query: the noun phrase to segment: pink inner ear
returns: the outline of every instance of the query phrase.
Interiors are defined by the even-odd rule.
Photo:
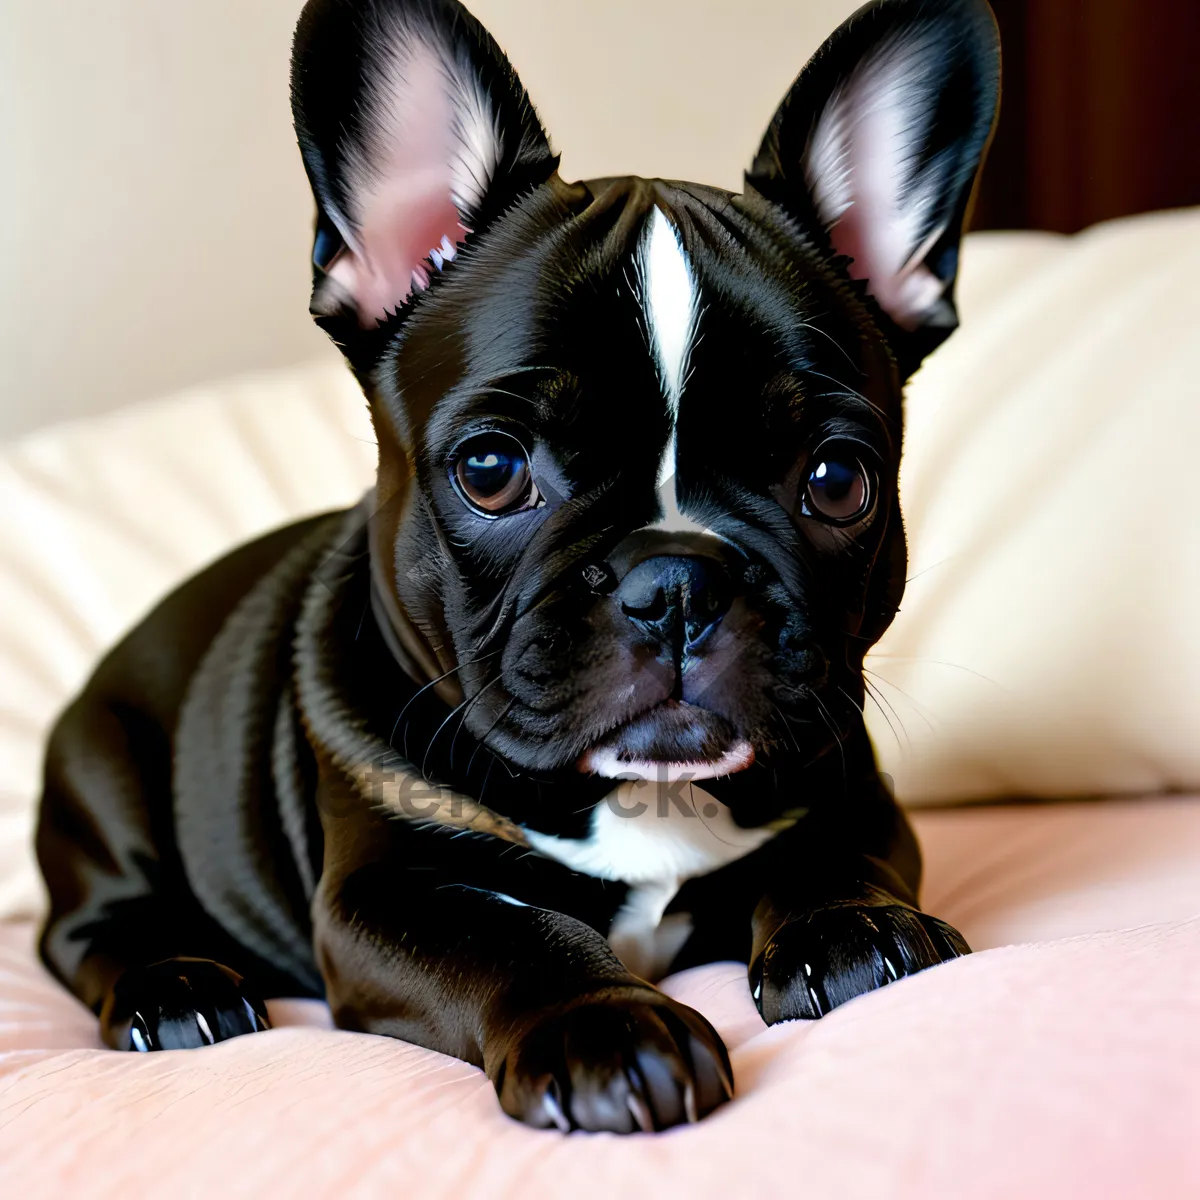
[[[912,167],[927,120],[913,107],[918,97],[911,80],[920,74],[919,46],[898,45],[886,48],[862,65],[832,100],[821,117],[811,143],[805,171],[836,251],[853,259],[849,272],[854,278],[866,280],[879,305],[904,329],[918,328],[943,295],[946,285],[929,270],[925,258],[944,230],[939,229],[921,239],[927,213],[936,200]]]
[[[353,296],[362,326],[369,329],[408,300],[414,291],[428,288],[431,274],[447,259],[453,259],[467,232],[451,199],[448,180],[436,173],[423,178],[410,175],[387,192],[374,197],[371,215],[360,233],[361,250],[348,250],[330,267],[329,274]]]
[[[430,274],[455,255],[467,232],[453,199],[452,146],[454,116],[446,88],[444,71],[434,52],[417,45],[391,78],[382,80],[378,100],[381,116],[377,145],[383,149],[356,170],[355,241],[331,266],[328,274],[353,297],[362,326],[367,329],[403,304],[415,291],[429,287]]]
[[[831,238],[837,251],[853,260],[848,271],[854,279],[866,280],[879,305],[903,328],[911,331],[919,326],[927,313],[937,304],[944,292],[945,284],[926,267],[925,252],[936,241],[943,230],[938,230],[905,262],[906,245],[896,223],[888,223],[884,204],[872,204],[872,198],[865,198],[843,216],[831,231]]]

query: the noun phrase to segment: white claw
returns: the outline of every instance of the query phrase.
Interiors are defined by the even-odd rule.
[[[555,1126],[561,1132],[570,1133],[570,1124],[562,1108],[557,1092],[547,1088],[543,1093],[542,1100],[543,1110]]]
[[[685,1085],[684,1094],[684,1102],[685,1112],[688,1123],[693,1124],[698,1123],[699,1119],[697,1108],[694,1083],[690,1081]]]
[[[207,1021],[203,1014],[197,1011],[194,1015],[203,1040],[210,1045],[215,1044],[215,1038]]]
[[[429,253],[430,259],[434,267],[440,272],[443,267],[443,255],[436,249],[432,249]]]
[[[457,246],[451,242],[447,236],[443,235],[440,245],[442,257],[446,260],[453,260],[457,254]]]
[[[643,1132],[649,1133],[654,1131],[653,1117],[646,1102],[639,1096],[631,1092],[626,1095],[627,1106],[638,1128]]]

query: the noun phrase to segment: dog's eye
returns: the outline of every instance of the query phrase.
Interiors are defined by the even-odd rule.
[[[863,517],[868,511],[872,501],[870,485],[866,472],[857,460],[844,451],[834,449],[831,453],[818,452],[809,472],[802,501],[802,514],[836,525],[849,524]]]
[[[482,514],[492,518],[536,507],[542,499],[532,476],[528,454],[516,439],[508,435],[492,433],[470,439],[456,450],[452,475],[458,491],[465,501]]]

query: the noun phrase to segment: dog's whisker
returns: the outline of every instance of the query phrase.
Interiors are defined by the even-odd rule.
[[[498,760],[496,754],[491,754],[491,759],[482,784],[480,789],[478,801],[479,805],[483,807],[485,803],[485,798],[487,787],[491,777],[495,764]]]
[[[501,682],[501,676],[496,677],[484,685],[470,701],[469,705],[458,725],[451,742],[449,754],[449,765],[453,772],[455,748],[457,740],[463,729],[473,707],[480,702],[488,690],[495,685]]]
[[[870,682],[864,678],[865,696],[873,702],[887,725],[898,750],[903,748],[898,734],[887,711],[871,688]],[[865,718],[865,704],[860,707],[844,689],[839,688],[855,706]],[[907,741],[907,733],[904,733]]]
[[[488,394],[499,395],[527,402],[529,398],[518,393],[505,389],[494,386],[481,386],[474,389],[475,394]]]
[[[422,778],[427,782],[429,777],[426,769],[432,749],[441,733],[457,714],[467,708],[475,698],[468,698],[454,708],[439,726],[427,744],[426,751],[422,761],[421,772]]]
[[[906,584],[910,584],[932,571],[953,561],[956,556],[951,555],[936,562],[907,577]]]
[[[829,333],[810,321],[803,321],[798,323],[798,327],[820,335],[835,347],[843,356],[852,368],[862,374],[861,367],[856,363],[842,344]]]
[[[898,724],[910,749],[912,742],[900,713],[884,693],[864,673],[864,683],[868,694],[877,706],[885,705]]]
[[[701,823],[712,838],[726,846],[735,847],[735,843],[721,836],[708,822],[700,806],[696,804],[694,797],[694,786],[690,781],[688,785],[689,793],[689,803],[696,817],[700,819]]]
[[[466,775],[469,779],[476,758],[480,750],[486,748],[486,740],[509,713],[516,702],[516,698],[511,698],[508,703],[500,712],[478,743],[468,763]],[[489,755],[495,760],[496,755],[488,748]]]
[[[962,664],[944,661],[921,656],[907,656],[878,653],[871,651],[868,657],[872,660],[917,663],[937,666],[959,670],[972,675],[1002,690],[1006,690],[1003,685],[994,679]],[[877,678],[881,678],[878,673],[874,673]]]
[[[885,677],[864,667],[864,676],[877,681],[875,688],[878,692],[878,684],[885,685],[900,694],[912,705],[915,712],[924,721],[931,732],[936,732],[936,727],[934,721],[929,714],[929,710],[910,694]]]
[[[862,404],[884,422],[889,425],[896,422],[896,418],[888,413],[876,403],[871,400],[858,391],[831,377],[810,369],[808,373],[825,379],[843,389],[841,392],[824,393],[830,399],[837,399],[854,400]]]
[[[798,754],[802,754],[799,745],[791,728],[787,718],[778,705],[773,705],[774,709],[781,719],[784,731],[790,739],[794,748]]]
[[[824,703],[816,692],[811,692],[810,696],[815,703],[818,711],[836,742],[841,760],[843,779],[843,787],[847,785],[848,776],[844,748],[840,728],[833,719]]]
[[[870,405],[871,403],[868,399],[855,389],[836,378],[811,368],[808,368],[805,373],[824,379],[829,382],[842,389],[843,394],[858,399],[864,403]]]
[[[395,749],[394,742],[396,734],[405,715],[414,704],[426,693],[437,685],[458,672],[482,662],[501,652],[497,650],[457,665],[421,687],[408,701],[397,716],[390,735],[388,743],[391,748]],[[406,760],[408,759],[407,748],[407,739],[405,738],[403,754]]]

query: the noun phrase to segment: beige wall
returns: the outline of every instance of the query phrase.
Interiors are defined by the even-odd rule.
[[[330,353],[306,315],[310,202],[288,122],[287,67],[290,32],[302,0],[0,0],[0,437],[58,419],[95,412],[216,376]],[[564,173],[579,175],[634,172],[734,186],[780,94],[821,39],[858,4],[853,0],[475,0],[472,6],[513,58],[564,157]]]

